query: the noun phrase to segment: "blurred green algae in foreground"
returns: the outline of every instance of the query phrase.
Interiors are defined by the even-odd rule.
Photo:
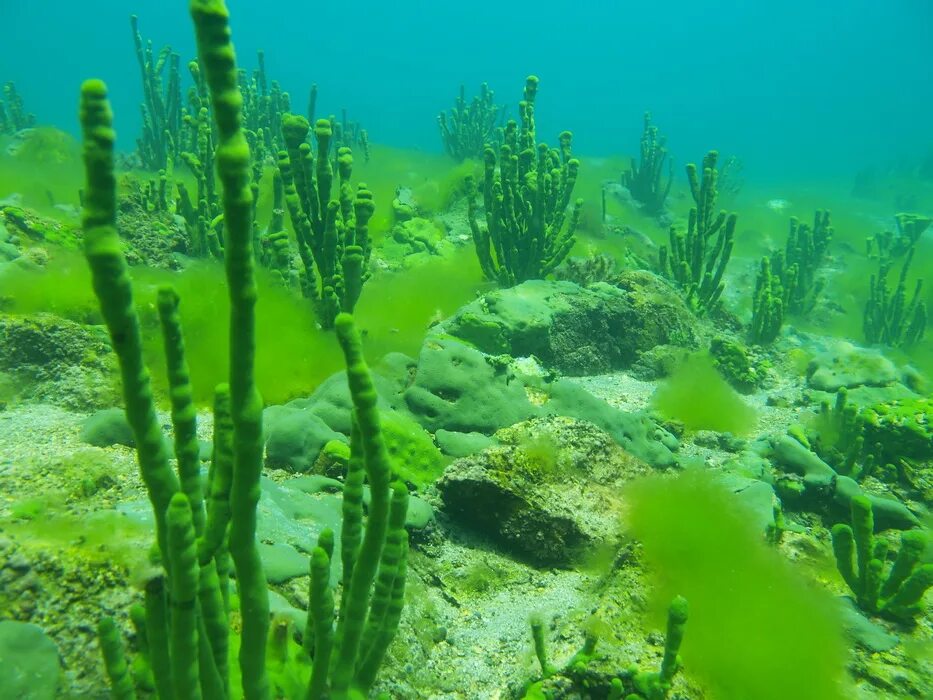
[[[841,684],[845,669],[847,649],[833,597],[801,578],[778,552],[768,547],[724,488],[718,485],[711,475],[689,470],[675,479],[655,477],[635,482],[626,488],[629,509],[626,518],[630,533],[643,544],[645,560],[658,577],[652,606],[662,611],[674,594],[681,594],[690,601],[691,618],[681,651],[685,667],[721,700],[786,700],[841,700],[847,696]]]

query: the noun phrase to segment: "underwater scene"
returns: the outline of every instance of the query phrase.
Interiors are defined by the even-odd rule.
[[[825,2],[488,3],[191,0],[165,3],[22,3],[0,2],[0,224],[0,700],[368,700],[865,700],[933,698],[933,175],[932,7],[925,0]]]

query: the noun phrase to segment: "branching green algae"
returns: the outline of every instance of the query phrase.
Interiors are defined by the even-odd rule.
[[[81,121],[84,134],[87,181],[84,215],[86,253],[103,315],[120,362],[127,416],[136,438],[138,460],[156,517],[158,549],[164,574],[153,575],[148,584],[144,631],[151,678],[162,697],[232,697],[226,668],[229,603],[226,593],[227,545],[235,567],[240,610],[239,677],[245,699],[263,699],[279,693],[266,665],[269,613],[268,592],[254,537],[262,455],[261,428],[262,403],[254,383],[255,304],[248,146],[239,124],[240,101],[226,8],[221,0],[193,0],[191,9],[218,127],[217,162],[225,212],[227,284],[231,299],[230,386],[218,390],[215,455],[205,506],[194,456],[195,417],[177,312],[178,298],[169,288],[160,292],[160,307],[172,400],[179,476],[171,470],[143,358],[139,319],[133,305],[130,281],[117,232],[112,117],[103,82],[91,80],[82,86]],[[403,603],[407,539],[404,527],[408,490],[400,483],[389,485],[391,470],[380,430],[373,385],[351,317],[342,314],[337,320],[338,334],[347,363],[355,423],[344,503],[344,592],[335,626],[333,602],[326,604],[333,536],[323,533],[312,561],[312,592],[305,646],[314,656],[309,698],[361,698],[372,684],[397,627]],[[136,697],[115,624],[105,619],[98,626],[106,665],[116,698]],[[364,469],[370,485],[369,515],[363,528],[361,504]],[[333,638],[334,662],[328,660],[329,638]]]

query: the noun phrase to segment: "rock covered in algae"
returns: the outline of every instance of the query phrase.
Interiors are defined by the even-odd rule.
[[[565,417],[550,417],[525,422],[500,431],[495,435],[501,444],[455,462],[449,466],[437,485],[443,500],[445,512],[460,523],[491,538],[508,550],[536,565],[545,566],[568,566],[579,561],[587,554],[613,544],[620,533],[620,485],[637,476],[649,473],[651,468],[622,450],[609,435],[592,424]]]

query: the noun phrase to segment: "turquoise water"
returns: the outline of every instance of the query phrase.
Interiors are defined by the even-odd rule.
[[[675,2],[652,4],[593,2],[570,7],[563,3],[376,3],[232,2],[235,38],[242,66],[254,68],[256,50],[266,50],[268,70],[303,108],[310,83],[319,84],[321,109],[335,113],[344,107],[366,124],[378,143],[438,151],[433,115],[448,106],[461,82],[472,90],[487,81],[504,103],[514,104],[517,87],[528,73],[542,77],[540,125],[547,135],[568,127],[575,132],[579,153],[603,156],[632,149],[627,127],[649,108],[669,133],[673,155],[682,165],[712,147],[741,157],[756,182],[834,174],[849,177],[870,163],[888,164],[925,154],[932,145],[925,117],[933,107],[929,88],[929,46],[933,37],[933,10],[922,0],[878,4],[869,0],[765,4],[730,1],[709,3]],[[9,31],[0,59],[0,74],[18,83],[32,108],[43,119],[76,133],[73,87],[89,76],[101,77],[111,86],[122,143],[129,147],[138,127],[141,92],[126,14],[139,13],[142,33],[158,46],[169,44],[186,60],[194,55],[192,38],[174,3],[119,7],[107,0],[81,3],[4,3],[2,18]]]

